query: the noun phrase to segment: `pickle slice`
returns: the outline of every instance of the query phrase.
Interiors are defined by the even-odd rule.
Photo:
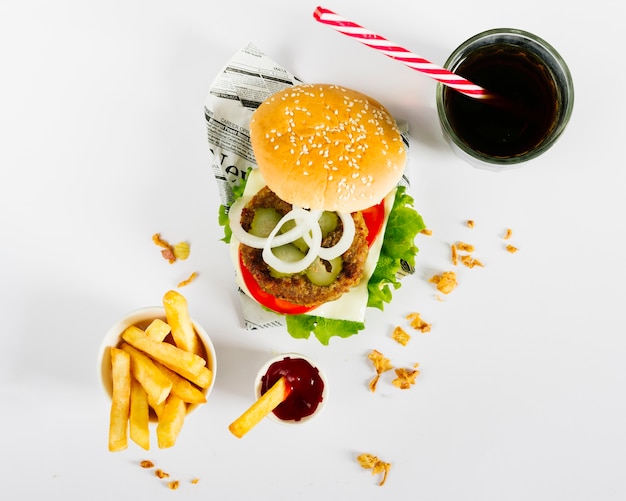
[[[325,238],[328,234],[336,229],[338,224],[338,215],[334,212],[324,211],[321,216],[319,220],[320,227],[322,231],[322,237]]]
[[[296,246],[302,253],[306,253],[309,248],[304,239],[301,237],[291,243]],[[289,220],[280,228],[280,233],[285,233],[294,228],[295,228],[296,224],[294,220]]]
[[[258,237],[267,238],[283,216],[272,208],[256,208],[253,219],[251,223],[250,232],[253,235]]]
[[[342,269],[342,260],[341,255],[329,261],[320,258],[316,259],[307,269],[305,273],[308,279],[314,284],[320,286],[327,286],[333,283]]]
[[[273,248],[272,251],[276,257],[284,261],[291,262],[295,262],[304,258],[305,254],[297,248],[294,244],[291,243],[280,246]],[[282,278],[291,275],[290,273],[286,273],[280,272],[276,270],[270,266],[270,275],[276,278]]]

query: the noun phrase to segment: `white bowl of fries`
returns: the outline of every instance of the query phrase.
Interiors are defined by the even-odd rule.
[[[111,400],[111,417],[109,435],[109,447],[111,451],[124,450],[128,445],[127,433],[129,429],[131,440],[145,449],[149,449],[149,422],[155,423],[159,448],[171,447],[175,443],[186,416],[205,403],[214,385],[217,364],[214,347],[210,338],[202,326],[189,317],[185,298],[175,291],[170,291],[163,296],[163,306],[145,307],[130,312],[113,325],[106,333],[100,347],[98,375],[104,391]]]

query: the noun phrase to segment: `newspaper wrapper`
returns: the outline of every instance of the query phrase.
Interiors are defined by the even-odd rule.
[[[239,185],[245,177],[248,169],[257,167],[250,141],[249,125],[251,116],[257,107],[271,95],[288,87],[302,83],[298,78],[266,55],[250,42],[230,59],[211,84],[204,108],[208,142],[212,158],[212,170],[217,183],[221,204],[228,209],[233,201],[233,187]],[[284,317],[262,307],[240,289],[239,296],[244,323],[247,329],[255,329],[280,326],[285,324]],[[397,120],[405,145],[409,147],[408,122]],[[399,185],[409,186],[408,164]],[[404,261],[402,275],[412,274],[414,270]]]

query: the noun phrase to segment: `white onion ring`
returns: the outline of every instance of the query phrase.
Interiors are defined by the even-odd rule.
[[[229,211],[229,221],[232,233],[239,242],[250,247],[260,249],[264,248],[268,239],[264,237],[259,237],[251,234],[243,229],[241,222],[242,211],[251,199],[251,197],[241,197],[232,204]],[[296,225],[295,227],[283,234],[276,236],[273,240],[272,246],[280,246],[294,241],[301,237],[307,232],[307,228],[305,228],[300,225]],[[276,226],[279,230],[281,225]]]
[[[320,247],[319,258],[329,261],[341,255],[350,248],[354,240],[356,231],[354,221],[350,213],[343,213],[337,212],[338,217],[341,219],[343,226],[342,234],[338,242],[334,246],[325,248],[326,247]]]
[[[283,216],[277,225],[270,233],[266,240],[262,255],[265,262],[274,269],[281,273],[298,273],[304,270],[313,263],[318,256],[321,248],[322,233],[317,219],[309,212],[300,208],[295,208]],[[272,252],[272,248],[277,246],[275,242],[277,233],[284,224],[293,219],[296,223],[296,227],[304,228],[306,234],[311,241],[308,251],[302,259],[292,262],[288,262],[280,259]]]

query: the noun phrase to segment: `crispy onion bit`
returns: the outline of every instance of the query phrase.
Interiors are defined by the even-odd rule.
[[[294,209],[282,217],[282,218],[267,238],[266,243],[263,249],[263,258],[266,263],[277,271],[283,273],[297,273],[302,271],[312,264],[319,254],[321,247],[322,232],[317,219],[309,212],[300,208],[294,208]],[[275,243],[277,233],[285,223],[292,220],[295,222],[297,227],[304,228],[306,234],[310,235],[310,240],[309,249],[303,258],[297,261],[290,262],[280,259],[273,253],[272,248],[277,246]]]

